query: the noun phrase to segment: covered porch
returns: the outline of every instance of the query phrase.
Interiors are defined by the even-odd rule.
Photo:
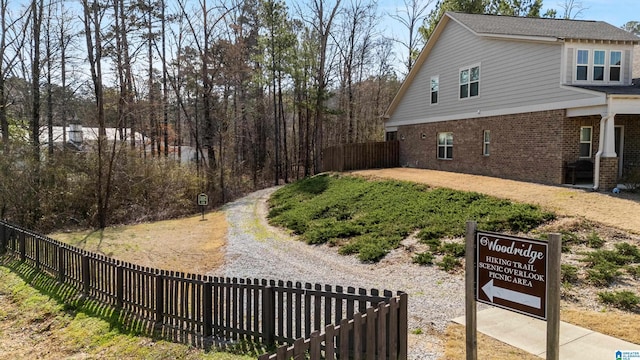
[[[566,162],[564,172],[565,176],[564,183],[572,186],[589,187],[594,190],[607,191],[617,187],[624,189],[640,182],[640,79],[636,79],[635,84],[630,86],[617,86],[583,87],[589,90],[601,92],[606,96],[606,103],[602,105],[571,109],[567,109],[567,118],[586,117],[595,118],[590,139],[586,139],[587,130],[580,129],[580,153],[579,160],[574,163]],[[593,153],[589,152],[589,158],[582,157],[584,148],[589,144],[593,149]],[[593,165],[591,180],[585,164],[589,160]],[[583,165],[580,171],[571,169],[571,166]],[[571,171],[583,176],[567,176]]]

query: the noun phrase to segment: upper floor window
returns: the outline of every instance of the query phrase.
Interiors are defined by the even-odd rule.
[[[598,83],[617,82],[621,82],[622,51],[591,50],[583,49],[578,49],[576,54],[575,73],[575,80]]]
[[[464,68],[460,70],[459,82],[460,92],[460,99],[477,96],[479,95],[480,66],[472,66],[474,67]]]
[[[595,81],[604,81],[605,56],[605,51],[599,50],[595,50],[594,53],[593,79]]]
[[[609,70],[609,81],[621,81],[621,67],[622,51],[611,51],[610,55]]]
[[[589,54],[589,50],[578,50],[577,55],[577,67],[576,80],[586,81],[588,76]]]
[[[436,104],[438,103],[439,83],[439,76],[433,76],[432,78],[431,76],[430,91],[430,103],[432,104]]]
[[[449,160],[453,159],[453,133],[449,132],[442,133],[438,133],[438,137],[437,158],[440,159],[445,159]]]

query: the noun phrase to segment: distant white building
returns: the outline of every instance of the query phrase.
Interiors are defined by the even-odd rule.
[[[58,126],[52,126],[53,133],[52,140],[55,145],[62,146],[66,136],[66,145],[77,150],[83,150],[84,146],[98,141],[99,128],[95,127],[84,127],[79,124],[72,124],[66,127]],[[195,160],[196,148],[189,146],[168,146],[169,158],[177,158],[178,154],[178,148],[180,148],[180,162],[187,163]],[[129,143],[131,138],[131,129],[122,129],[123,135],[121,139],[119,129],[115,128],[105,128],[107,141],[120,141]],[[149,138],[138,132],[135,132],[135,142],[138,147],[144,144],[145,151],[151,152],[151,143]],[[48,127],[42,127],[39,135],[40,145],[47,147],[50,141]]]
[[[95,127],[84,127],[79,124],[72,124],[67,127],[57,126],[52,126],[53,134],[52,140],[54,144],[62,144],[66,136],[67,145],[71,145],[79,149],[85,144],[97,141],[98,140],[99,128]],[[119,140],[128,142],[131,138],[131,129],[122,129],[123,137],[121,140],[119,129],[113,128],[105,128],[107,141]],[[42,127],[40,133],[39,137],[41,145],[46,146],[50,143],[48,127]],[[144,137],[141,133],[135,132],[136,144],[143,144]]]

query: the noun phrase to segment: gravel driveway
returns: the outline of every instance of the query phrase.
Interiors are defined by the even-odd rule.
[[[245,278],[261,278],[380,289],[401,290],[408,293],[409,331],[421,329],[422,335],[409,334],[409,359],[437,359],[441,354],[442,345],[438,337],[452,318],[464,315],[464,277],[463,273],[451,275],[433,266],[420,266],[413,264],[405,246],[420,246],[408,240],[403,247],[393,251],[377,264],[364,264],[352,256],[338,255],[336,249],[326,246],[310,246],[267,224],[266,219],[267,206],[266,201],[275,188],[256,192],[223,207],[229,225],[224,266],[209,275]]]

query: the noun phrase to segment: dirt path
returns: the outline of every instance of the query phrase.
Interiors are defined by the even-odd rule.
[[[536,204],[562,215],[581,217],[623,230],[640,234],[640,197],[627,195],[628,199],[618,195],[607,193],[594,192],[558,186],[543,185],[482,176],[422,169],[400,168],[356,171],[351,174],[372,178],[382,178],[402,180],[426,184],[436,187],[442,187],[466,191],[473,191],[511,200]]]

